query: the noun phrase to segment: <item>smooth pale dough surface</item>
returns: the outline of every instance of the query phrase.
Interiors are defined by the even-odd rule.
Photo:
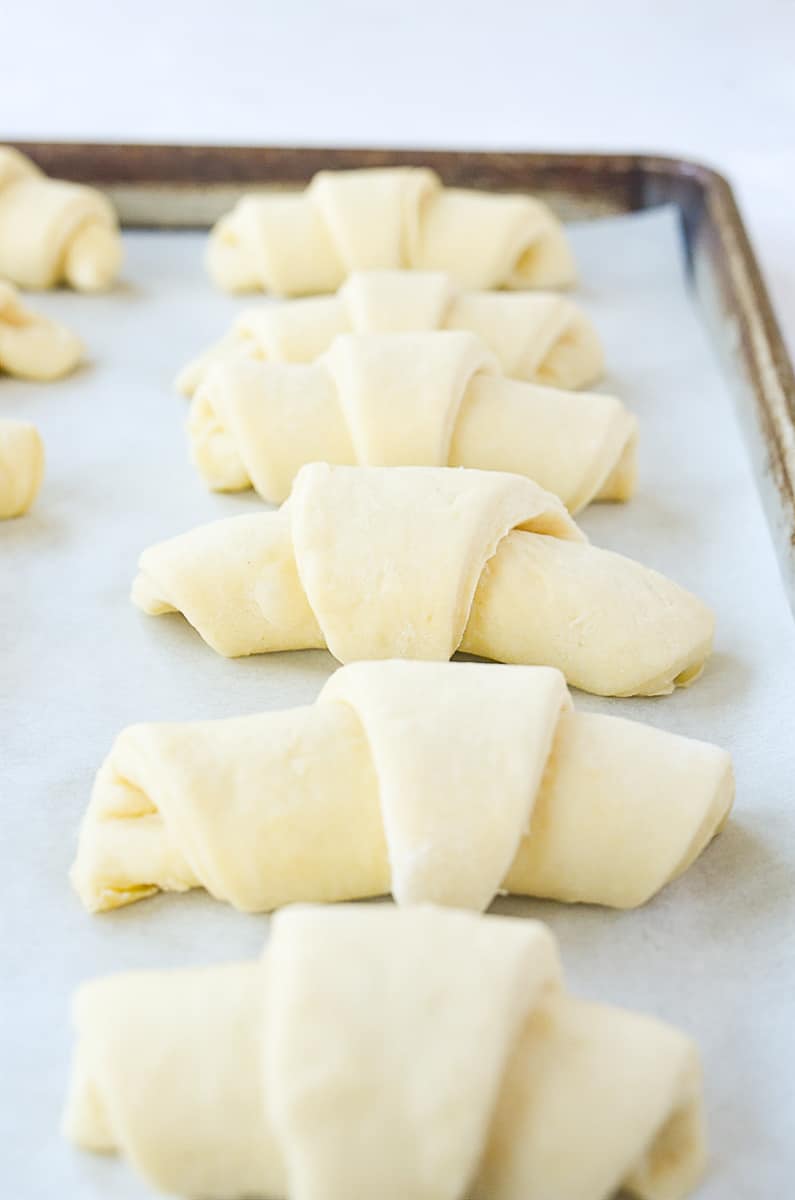
[[[117,276],[122,261],[122,247],[116,214],[110,202],[102,193],[91,187],[49,178],[29,159],[11,147],[0,146],[0,276],[24,288],[43,290],[63,283],[80,291],[94,291],[106,289]]]
[[[33,311],[22,302],[16,289],[11,285],[0,280],[0,371],[20,378],[42,381],[51,381],[69,374],[77,365],[83,356],[83,345],[80,339],[64,325]]]
[[[428,902],[484,910],[499,891],[630,908],[643,903],[689,866],[727,820],[734,790],[730,756],[719,748],[618,718],[573,712],[562,674],[551,668],[395,661],[344,666],[328,681],[315,705],[221,721],[132,726],[122,732],[99,771],[81,832],[72,879],[84,905],[92,911],[115,908],[161,890],[183,891],[198,885],[245,911],[270,910],[295,901],[337,902],[391,892],[399,903]]]
[[[463,288],[488,290],[501,287],[515,289],[568,287],[575,281],[574,261],[562,226],[547,205],[533,197],[444,188],[435,172],[425,168],[406,167],[319,172],[303,193],[246,194],[211,230],[206,261],[215,284],[232,292],[261,290],[289,295],[335,292],[353,271],[403,268],[446,272]]]
[[[37,429],[29,423],[13,420],[0,419],[0,520],[22,515],[30,508],[39,490],[44,475],[44,446]]]
[[[305,1200],[554,1200],[606,1200],[622,1187],[640,1200],[685,1200],[703,1173],[706,1158],[700,1061],[691,1039],[656,1019],[572,999],[563,988],[555,941],[548,929],[537,921],[479,916],[428,906],[398,909],[383,906],[323,908],[299,905],[276,916],[265,955],[259,962],[184,971],[130,973],[86,984],[77,994],[74,1012],[77,1038],[65,1134],[84,1149],[120,1153],[157,1189],[184,1196]]]
[[[149,548],[141,556],[132,594],[134,603],[151,615],[180,611],[214,650],[229,657],[280,650],[327,647],[340,661],[397,658],[446,660],[458,649],[503,662],[559,667],[572,685],[603,695],[665,694],[699,676],[711,648],[714,620],[706,606],[671,580],[629,559],[590,546],[559,500],[522,477],[497,472],[438,468],[354,468],[312,464],[300,469],[289,501],[278,510],[215,522]]]
[[[288,496],[299,467],[314,461],[366,466],[459,466],[521,473],[560,497],[574,513],[595,499],[626,500],[633,493],[636,471],[637,422],[616,397],[594,393],[568,392],[504,378],[482,339],[463,330],[419,333],[340,334],[316,364],[263,363],[241,358],[215,364],[193,399],[189,424],[190,455],[210,488],[227,491],[253,487],[264,499],[278,504]]]
[[[266,303],[243,311],[227,334],[182,369],[176,381],[177,390],[190,398],[214,364],[245,358],[279,362],[310,363],[328,349],[336,336],[343,333],[396,333],[462,330],[478,334],[493,353],[506,376],[572,391],[596,383],[604,371],[604,356],[599,336],[585,313],[573,301],[553,293],[509,293],[458,290],[452,277],[442,272],[395,270],[353,272],[334,297],[311,297],[278,303]]]

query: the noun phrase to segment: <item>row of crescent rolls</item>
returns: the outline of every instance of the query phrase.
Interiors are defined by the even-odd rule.
[[[121,265],[122,250],[116,215],[108,199],[94,188],[49,178],[30,159],[12,147],[0,146],[0,372],[22,379],[47,382],[71,373],[83,358],[84,348],[80,339],[66,326],[37,312],[22,302],[15,287],[41,290],[65,284],[80,291],[99,291],[111,285]],[[0,519],[20,516],[29,510],[41,485],[44,468],[44,448],[39,432],[28,422],[4,419],[0,420]]]
[[[22,301],[15,287],[0,280],[0,372],[22,379],[45,382],[60,378],[75,369],[83,355],[83,345],[79,338],[62,324],[34,311]],[[29,422],[0,417],[0,520],[21,516],[29,510],[39,492],[44,472],[44,445],[38,430]]]
[[[235,491],[253,487],[266,502],[279,503],[287,498],[300,467],[318,461],[342,465],[468,467],[521,474],[560,497],[573,513],[595,500],[627,500],[635,485],[637,422],[618,399],[610,395],[562,390],[506,378],[480,338],[468,330],[411,333],[340,334],[321,357],[311,364],[287,364],[238,358],[214,364],[194,394],[189,422],[190,455],[207,483],[215,490]]]
[[[312,461],[379,466],[408,465],[465,466],[521,473],[559,495],[573,512],[596,499],[627,500],[635,487],[636,421],[614,396],[574,392],[601,377],[604,359],[598,337],[584,313],[569,300],[549,293],[504,293],[460,290],[451,276],[439,271],[372,270],[353,272],[336,295],[266,304],[243,312],[227,335],[181,372],[176,386],[193,400],[189,428],[191,456],[210,487],[226,492],[254,487],[269,503],[285,500],[299,467]]]
[[[562,226],[545,203],[528,195],[505,195],[444,187],[434,172],[422,167],[320,172],[304,192],[246,196],[214,227],[209,240],[209,271],[219,285],[236,290],[258,287],[288,295],[335,291],[356,270],[405,268],[447,272],[469,289],[566,287],[575,280],[574,260]],[[107,197],[93,187],[47,177],[33,161],[11,146],[0,146],[0,277],[29,289],[44,289],[63,283],[83,292],[106,289],[118,274],[122,253],[116,213]]]
[[[405,911],[293,910],[264,962],[208,973],[197,991],[192,977],[122,979],[89,986],[77,1006],[80,1038],[66,1129],[79,1145],[128,1152],[155,1184],[191,1194],[598,1196],[622,1183],[641,1197],[685,1196],[704,1163],[698,1056],[686,1038],[647,1019],[574,1001],[564,991],[551,935],[534,922],[493,921],[424,905],[481,909],[501,890],[631,908],[686,870],[727,819],[734,791],[730,763],[722,751],[619,720],[575,714],[560,669],[372,661],[341,670],[311,708],[207,726],[127,730],[102,768],[82,832],[73,881],[90,908],[116,907],[154,891],[200,886],[245,910],[392,892]],[[555,495],[573,512],[596,499],[627,499],[634,484],[635,422],[615,398],[575,392],[601,374],[601,349],[591,327],[568,301],[484,295],[484,289],[568,286],[575,270],[564,232],[547,207],[532,198],[450,190],[426,169],[321,173],[303,195],[246,199],[215,228],[209,266],[217,281],[233,290],[334,291],[355,270],[407,268],[425,272],[442,303],[428,328],[363,334],[356,329],[357,279],[311,319],[352,324],[300,363],[257,362],[270,322],[251,320],[183,377],[183,390],[193,392],[193,456],[214,487],[254,486],[268,500],[290,500],[279,513],[202,531],[144,554],[134,596],[148,612],[182,611],[224,654],[327,644],[345,662],[391,649],[400,659],[445,659],[459,647],[497,659],[560,666],[570,681],[604,694],[664,694],[700,672],[712,636],[711,615],[689,594],[649,570],[589,547]],[[122,254],[111,203],[93,189],[50,179],[12,148],[0,148],[0,369],[23,378],[56,379],[77,363],[79,340],[19,302],[14,287],[105,289],[116,278]],[[0,517],[23,513],[42,477],[43,451],[36,430],[21,422],[0,421]],[[195,1091],[167,1087],[148,1051],[195,1063],[205,1083]],[[289,823],[256,797],[265,784],[296,799]],[[612,1066],[622,1063],[621,1092],[628,1102],[603,1105]],[[275,1054],[263,1067],[240,1049],[262,1036]],[[174,987],[182,995],[179,1022],[163,1020],[163,1000]],[[370,963],[367,1018],[358,986],[360,957]],[[431,1070],[416,1081],[406,1069],[406,1046]],[[445,1002],[445,1036],[422,1013]],[[379,1131],[377,1155],[360,1133],[367,1121]],[[341,1068],[369,1107],[345,1096]],[[213,1044],[216,1062],[202,1071],[200,1047]],[[372,1052],[397,1040],[400,1062]],[[468,1105],[450,1107],[466,1075]],[[549,1147],[574,1145],[578,1153],[549,1155]],[[241,1094],[269,1096],[240,1108]],[[499,772],[499,807],[494,807],[493,773]]]

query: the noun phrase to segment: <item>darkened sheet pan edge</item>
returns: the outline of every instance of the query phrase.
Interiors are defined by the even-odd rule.
[[[499,190],[532,191],[545,196],[565,217],[578,218],[629,212],[673,202],[680,210],[686,252],[698,304],[736,400],[791,605],[795,606],[795,375],[750,241],[729,182],[721,175],[700,162],[645,154],[493,152],[391,149],[188,146],[27,142],[15,144],[52,175],[95,184],[111,191],[126,224],[151,227],[207,224],[238,192],[251,187],[301,186],[319,169],[404,164],[428,165],[436,169],[447,183]]]

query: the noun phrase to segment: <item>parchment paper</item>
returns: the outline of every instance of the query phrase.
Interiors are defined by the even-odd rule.
[[[94,773],[119,729],[133,721],[222,717],[312,701],[335,663],[324,651],[226,661],[214,654],[180,618],[145,618],[127,600],[138,553],[148,544],[213,518],[258,509],[255,495],[210,495],[187,460],[184,401],[171,392],[172,376],[189,356],[219,334],[244,302],[214,293],[201,268],[202,234],[130,233],[123,287],[107,297],[43,296],[36,303],[74,325],[89,345],[93,362],[68,381],[47,387],[0,380],[0,415],[34,420],[47,442],[46,482],[31,516],[0,524],[0,785],[3,849],[0,1158],[8,1200],[127,1200],[150,1195],[125,1163],[74,1151],[58,1132],[72,1043],[68,1008],[74,985],[89,976],[139,966],[175,966],[255,956],[262,947],[268,919],[241,915],[199,893],[151,900],[103,917],[88,917],[69,888],[67,874]],[[718,612],[717,648],[704,677],[692,689],[664,699],[612,702],[576,695],[582,709],[618,712],[730,747],[737,766],[738,801],[730,827],[687,874],[642,910],[629,913],[502,899],[494,908],[544,918],[559,937],[571,987],[595,998],[655,1013],[692,1032],[703,1050],[712,1148],[711,1172],[699,1195],[704,1200],[782,1199],[792,1194],[795,1049],[793,1042],[793,889],[795,885],[795,634],[729,396],[685,288],[674,214],[663,212],[584,225],[573,233],[584,282],[579,295],[605,336],[611,370],[608,384],[638,412],[641,424],[640,491],[629,506],[594,506],[582,520],[592,540],[658,567],[704,597]]]

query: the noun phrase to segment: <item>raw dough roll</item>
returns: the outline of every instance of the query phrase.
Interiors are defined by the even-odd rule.
[[[616,554],[591,547],[558,499],[523,477],[496,472],[438,468],[351,468],[312,464],[300,470],[289,501],[278,510],[214,522],[147,549],[141,557],[133,591],[133,602],[152,615],[180,611],[214,650],[227,656],[326,647],[340,660],[402,658],[448,660],[457,649],[505,662],[557,666],[574,686],[605,695],[665,694],[697,677],[711,648],[713,615],[699,600],[656,572]]]
[[[44,448],[39,433],[33,425],[19,421],[0,419],[0,519],[15,517],[23,514],[30,508],[39,490],[44,472]]]
[[[498,373],[496,361],[476,334],[443,331],[410,334],[340,334],[326,353],[313,365],[290,365],[239,360],[215,365],[193,399],[189,427],[191,456],[207,483],[215,490],[232,491],[253,487],[264,499],[278,504],[289,495],[295,475],[303,464],[316,461],[365,466],[461,466],[506,471],[524,475],[560,497],[572,513],[596,499],[627,500],[635,485],[637,424],[618,399],[605,395],[562,391],[508,379]]]
[[[271,910],[293,901],[351,901],[391,891],[399,903],[429,902],[484,910],[502,888],[520,894],[630,908],[643,903],[691,864],[726,821],[734,795],[730,755],[716,747],[614,717],[574,713],[561,672],[550,668],[394,661],[352,664],[337,671],[312,706],[222,721],[132,726],[121,733],[98,773],[83,825],[72,880],[85,906],[92,911],[119,907],[159,890],[184,890],[197,886],[245,911]]]
[[[215,226],[210,235],[207,263],[211,277],[220,287],[233,292],[260,290],[292,295],[335,292],[352,271],[407,268],[448,272],[463,288],[565,288],[575,281],[574,261],[562,226],[546,204],[532,197],[446,188],[434,171],[424,168],[406,167],[319,172],[303,192],[246,195]]]
[[[32,311],[21,303],[18,293],[12,285],[0,281],[0,370],[20,378],[42,381],[51,381],[70,373],[83,357],[83,342],[64,325]]]
[[[69,182],[50,179],[30,160],[13,148],[0,146],[0,275],[22,287],[42,290],[64,283],[80,291],[102,290],[113,282],[121,265],[122,249],[115,211],[107,198],[94,188]]]
[[[342,906],[334,909],[299,906],[278,914],[262,960],[193,970],[134,972],[94,981],[79,989],[74,1008],[77,1041],[65,1121],[65,1134],[82,1149],[124,1154],[153,1187],[180,1196],[306,1200],[604,1200],[622,1189],[641,1200],[684,1200],[702,1177],[706,1156],[699,1054],[689,1037],[653,1018],[575,999],[564,990],[556,944],[549,930],[539,922],[426,907]]]
[[[311,362],[324,352],[339,333],[389,333],[460,329],[478,334],[497,357],[504,375],[554,387],[577,389],[596,383],[604,370],[604,355],[598,335],[584,312],[570,300],[556,294],[459,291],[450,276],[442,272],[384,271],[353,272],[334,297],[312,297],[275,304],[267,302],[243,312],[227,335],[183,369],[177,379],[177,389],[190,398],[213,364],[245,357],[278,362]]]

